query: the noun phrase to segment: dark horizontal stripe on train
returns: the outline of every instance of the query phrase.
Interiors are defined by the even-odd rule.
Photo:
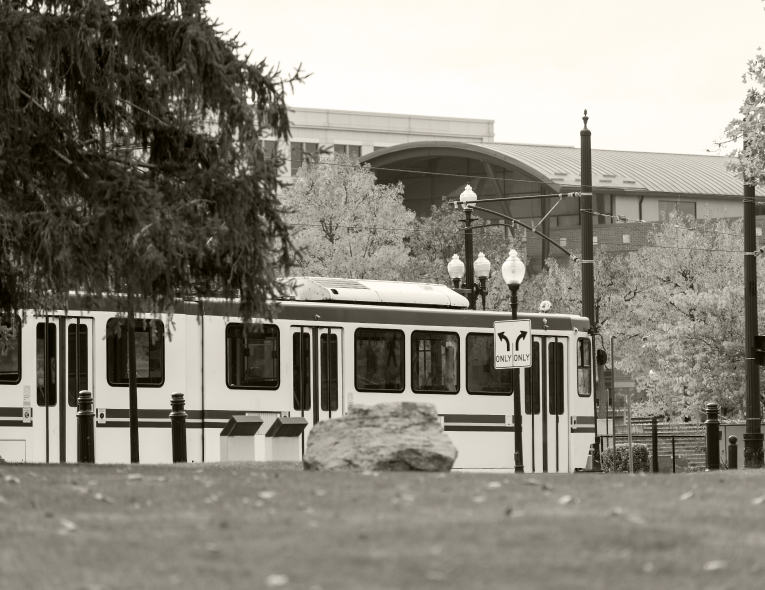
[[[571,434],[594,434],[595,432],[595,428],[593,427],[587,427],[583,428],[579,427],[580,428],[572,428],[571,430]]]
[[[501,426],[457,425],[444,425],[444,431],[456,431],[479,432],[514,432],[514,426]]]
[[[494,322],[511,319],[509,312],[491,312],[441,308],[425,306],[415,307],[405,307],[393,304],[380,305],[354,304],[333,301],[313,302],[279,301],[273,312],[278,319],[314,323],[316,314],[321,317],[320,324],[336,323],[410,325],[469,327],[482,328],[493,331]],[[589,321],[583,317],[552,314],[525,314],[519,311],[518,319],[531,319],[532,329],[541,330],[545,329],[544,318],[548,330],[572,330],[577,327],[584,337],[589,326]],[[230,318],[234,323],[239,316],[239,303],[217,300],[203,302],[204,315]],[[95,298],[93,302],[94,311],[116,312],[121,311],[118,297]],[[187,302],[177,300],[174,314],[198,315],[201,307],[198,302]],[[71,311],[83,309],[79,295],[69,294],[69,307]],[[424,308],[431,311],[426,314],[422,313]]]
[[[171,421],[157,421],[139,420],[138,425],[139,428],[171,428]],[[102,428],[127,428],[131,425],[129,421],[109,421],[104,423],[97,423],[97,427]],[[202,422],[194,422],[190,423],[186,422],[186,429],[202,429]],[[212,427],[206,423],[205,427]],[[226,425],[225,424],[220,426],[221,428]]]
[[[204,410],[204,420],[227,420],[234,415],[243,415],[247,413],[272,414],[277,415],[282,412],[268,411],[259,412],[256,410]],[[142,418],[147,419],[168,418],[170,413],[170,409],[138,409],[138,416],[140,420]],[[121,418],[129,418],[129,409],[117,408],[106,408],[106,419]],[[201,410],[186,410],[188,418],[194,420],[201,420],[203,413]]]
[[[23,407],[0,407],[0,417],[19,417],[19,418],[23,416]]]
[[[505,415],[481,415],[459,414],[443,414],[444,423],[482,423],[501,424],[505,424],[506,419]]]
[[[0,427],[32,427],[32,422],[25,423],[21,420],[0,420]]]

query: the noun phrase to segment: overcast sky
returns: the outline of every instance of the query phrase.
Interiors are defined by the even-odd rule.
[[[737,115],[747,87],[741,81],[748,62],[765,42],[765,4],[759,0],[468,0],[320,0],[212,0],[209,12],[251,49],[253,59],[266,59],[288,71],[301,63],[312,76],[289,97],[290,106],[488,119],[495,120],[495,141],[579,146],[582,110],[588,108],[593,148],[684,153],[706,153],[721,136],[726,124]]]

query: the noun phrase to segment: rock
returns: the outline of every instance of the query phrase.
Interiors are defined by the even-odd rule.
[[[303,461],[305,470],[419,471],[449,471],[457,456],[457,449],[442,429],[435,406],[427,403],[397,402],[379,404],[374,406],[352,405],[345,416],[321,422],[314,426],[309,435]]]

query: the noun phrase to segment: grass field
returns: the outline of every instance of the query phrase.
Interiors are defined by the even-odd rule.
[[[156,466],[58,466],[0,464],[0,588],[23,589],[221,588],[340,589],[488,589],[526,588],[651,589],[761,589],[765,587],[765,473],[744,471],[669,475],[536,475],[383,473],[379,474],[304,472],[291,464],[268,469],[251,464]]]

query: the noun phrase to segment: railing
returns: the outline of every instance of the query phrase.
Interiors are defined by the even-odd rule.
[[[676,473],[677,465],[676,441],[689,439],[694,440],[700,439],[704,441],[706,437],[702,434],[695,435],[691,434],[672,435],[666,434],[636,434],[633,429],[632,439],[650,439],[652,451],[651,455],[653,472],[659,472],[659,448],[658,441],[661,439],[665,440],[670,439],[671,445],[672,473]],[[600,448],[601,454],[604,450],[604,442],[606,442],[606,448],[612,447],[614,448],[619,439],[628,439],[629,434],[611,434],[600,436]],[[703,454],[705,451],[701,451],[693,454]],[[611,444],[607,444],[606,439],[610,440]]]

